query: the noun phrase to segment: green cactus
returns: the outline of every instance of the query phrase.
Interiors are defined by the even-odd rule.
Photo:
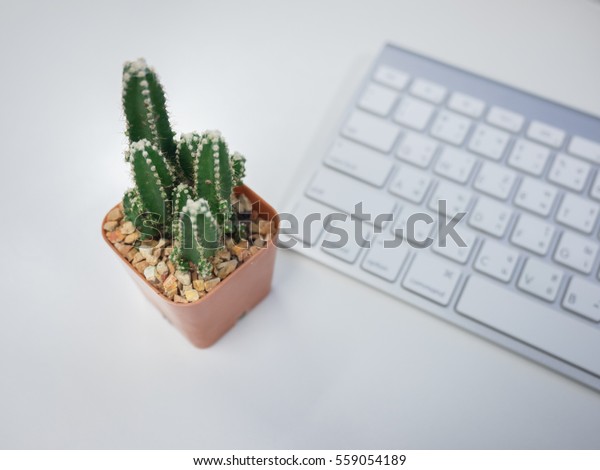
[[[171,233],[174,240],[179,240],[180,236],[180,217],[188,200],[193,199],[192,196],[191,188],[184,183],[180,183],[175,190],[173,196],[173,208],[175,215],[172,220]],[[178,260],[178,256],[174,256],[174,261]]]
[[[186,179],[191,182],[194,178],[194,160],[201,137],[197,132],[191,132],[193,133],[182,134],[177,145],[177,159],[183,174]]]
[[[207,259],[214,254],[221,244],[221,235],[220,228],[215,218],[211,212],[207,201],[201,198],[196,200],[190,198],[187,201],[180,215],[179,239],[179,255],[182,260],[191,262],[197,266],[199,274],[204,277],[208,276],[211,270],[211,266]]]
[[[163,90],[154,71],[148,67],[143,59],[125,64],[123,75],[123,102],[130,144],[125,156],[131,167],[135,188],[128,190],[123,199],[125,217],[136,225],[144,237],[172,236],[173,242],[172,260],[181,270],[188,270],[191,263],[196,265],[201,276],[209,276],[211,268],[209,259],[224,242],[224,234],[232,232],[235,216],[231,203],[233,189],[242,184],[245,173],[245,158],[238,153],[230,154],[226,142],[218,131],[208,131],[201,134],[194,132],[181,135],[179,142],[175,142],[169,123]]]
[[[233,185],[238,186],[242,184],[246,173],[245,165],[246,161],[245,157],[238,153],[239,152],[234,152],[230,158],[230,164],[232,169],[233,175]]]
[[[126,219],[131,221],[141,233],[143,239],[149,238],[153,238],[156,234],[157,227],[155,225],[156,220],[154,220],[147,215],[139,195],[136,188],[128,189],[123,198],[124,215]]]
[[[127,132],[131,144],[145,138],[159,147],[166,158],[174,165],[176,154],[176,147],[166,108],[166,100],[162,86],[154,70],[148,67],[144,59],[140,59],[134,61],[126,62],[123,69],[123,105],[127,122]]]
[[[133,177],[136,184],[137,193],[145,214],[150,215],[159,223],[165,224],[168,220],[167,203],[171,193],[171,188],[175,182],[174,178],[173,171],[156,146],[144,139],[132,144],[126,154],[126,160],[130,162],[132,166]]]
[[[207,201],[212,212],[224,220],[228,219],[232,213],[230,200],[233,187],[233,171],[230,157],[226,143],[218,131],[208,131],[203,134],[194,155],[193,170],[193,185],[196,196]]]

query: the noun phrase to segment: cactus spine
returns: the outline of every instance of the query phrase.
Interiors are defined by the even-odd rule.
[[[143,59],[125,63],[123,71],[123,103],[130,145],[125,155],[131,166],[135,188],[128,190],[123,199],[125,217],[136,225],[144,237],[156,238],[158,223],[163,227],[163,235],[172,235],[173,247],[171,258],[182,270],[189,270],[189,263],[196,264],[201,275],[209,276],[211,267],[209,259],[222,244],[226,233],[231,233],[234,214],[231,203],[232,189],[242,184],[245,173],[245,158],[237,152],[231,154],[225,141],[219,131],[208,131],[201,134],[194,132],[181,135],[176,143],[169,122],[163,89],[154,70],[148,67]]]

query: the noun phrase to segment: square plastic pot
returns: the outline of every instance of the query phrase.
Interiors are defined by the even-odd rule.
[[[270,240],[256,253],[242,263],[213,289],[198,301],[186,304],[177,303],[167,298],[126,260],[107,238],[102,228],[102,237],[125,265],[127,270],[147,298],[162,312],[163,316],[195,346],[199,348],[206,348],[213,344],[235,325],[236,321],[259,303],[270,292],[277,247]],[[278,220],[276,211],[250,188],[242,186],[235,189],[236,194],[245,194],[252,203],[254,209],[264,218],[275,221],[277,227]],[[102,225],[107,221],[105,216]]]

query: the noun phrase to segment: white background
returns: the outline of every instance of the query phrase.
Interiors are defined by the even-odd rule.
[[[144,56],[158,69],[169,96],[172,121],[177,132],[221,128],[231,145],[248,157],[248,184],[278,208],[298,189],[293,180],[326,116],[342,113],[347,83],[356,81],[387,40],[600,116],[600,4],[591,0],[517,1],[370,1],[234,2],[1,2],[0,7],[0,192],[0,224],[0,448],[472,448],[594,448],[600,444],[600,394],[294,254],[279,252],[272,294],[214,347],[201,351],[190,346],[137,291],[118,260],[100,239],[100,220],[129,184],[128,170],[122,158],[124,121],[119,107],[122,61]]]

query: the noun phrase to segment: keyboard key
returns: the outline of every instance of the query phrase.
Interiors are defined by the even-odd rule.
[[[494,160],[499,160],[502,156],[511,136],[505,132],[484,124],[479,124],[470,140],[468,147],[471,150],[479,154]]]
[[[596,175],[596,177],[591,189],[590,193],[591,197],[595,199],[600,201],[600,171],[598,171]]]
[[[385,193],[353,179],[331,170],[323,168],[317,174],[310,183],[306,191],[306,195],[311,198],[346,213],[351,214],[355,211],[355,204],[362,203],[362,212],[370,214],[373,220],[378,214],[393,214],[396,204],[393,197],[391,197]]]
[[[396,155],[400,159],[417,166],[424,168],[428,167],[436,152],[439,146],[439,145],[435,140],[417,133],[407,132],[398,147]]]
[[[448,305],[460,278],[460,269],[455,265],[449,262],[425,253],[418,253],[412,263],[402,283],[405,288],[432,301],[442,305]]]
[[[350,116],[341,130],[342,135],[380,151],[386,153],[390,151],[397,138],[399,131],[398,127],[389,122],[362,111],[355,110]]]
[[[428,207],[435,212],[441,210],[439,202],[444,200],[446,203],[445,215],[452,216],[460,212],[465,212],[471,200],[472,196],[471,192],[457,185],[443,181],[439,182],[430,199]]]
[[[546,263],[530,257],[526,262],[520,277],[518,281],[517,286],[524,291],[550,302],[554,301],[557,295],[563,275],[561,270],[554,268]]]
[[[438,114],[431,128],[431,135],[439,139],[454,145],[461,145],[465,138],[470,128],[472,122],[470,119],[447,110],[441,110]]]
[[[451,147],[445,147],[437,161],[433,171],[440,175],[459,183],[464,183],[469,179],[477,159],[473,154]]]
[[[407,84],[410,78],[408,74],[402,71],[388,66],[382,65],[377,68],[374,75],[374,79],[378,82],[398,90],[403,90]]]
[[[405,242],[393,247],[389,246],[384,246],[385,240],[383,235],[376,238],[368,250],[361,267],[366,271],[382,278],[389,282],[394,282],[397,278],[399,273],[407,259],[410,251],[410,246]]]
[[[526,172],[537,176],[541,175],[544,170],[547,161],[550,155],[550,151],[548,148],[524,139],[518,139],[514,147],[508,160],[508,164],[513,167]]]
[[[486,240],[481,249],[473,266],[475,270],[488,275],[503,282],[509,282],[513,275],[519,258],[518,251],[492,240]]]
[[[295,229],[284,221],[282,221],[280,231],[280,236],[288,234],[310,246],[313,246],[319,238],[323,230],[323,222],[326,216],[335,211],[329,208],[309,199],[302,198],[292,212],[298,222],[298,226]]]
[[[600,322],[600,285],[589,282],[576,276],[571,279],[568,287],[562,302],[562,306],[566,309],[581,315],[595,322]]]
[[[372,83],[371,83],[365,89],[357,105],[364,110],[368,111],[381,116],[387,116],[393,107],[398,97],[398,94],[386,87]]]
[[[409,91],[414,95],[418,97],[434,103],[438,104],[442,102],[447,92],[446,88],[440,85],[430,81],[422,79],[415,79]]]
[[[536,141],[555,148],[560,148],[564,140],[566,135],[563,130],[538,121],[532,121],[527,130],[527,137]]]
[[[515,172],[503,166],[489,162],[483,162],[474,183],[475,188],[482,192],[500,199],[505,200],[510,194],[514,185],[517,176]]]
[[[469,220],[469,225],[482,231],[497,237],[502,237],[506,231],[513,212],[509,206],[486,197],[480,197],[477,202],[471,213]]]
[[[326,165],[373,185],[379,187],[383,186],[389,175],[393,167],[393,162],[388,158],[375,151],[369,149],[361,145],[354,143],[342,138],[337,138],[324,161]]]
[[[554,260],[561,264],[586,274],[591,273],[598,251],[598,244],[594,241],[582,236],[576,234],[566,230],[562,235],[554,254]]]
[[[401,99],[400,103],[394,115],[394,120],[400,124],[418,130],[423,130],[427,125],[434,111],[434,106],[421,100],[413,98],[407,96]]]
[[[514,200],[515,205],[540,215],[547,216],[550,212],[554,204],[558,192],[556,188],[548,184],[533,178],[524,177]]]
[[[325,228],[326,235],[321,246],[323,251],[337,258],[352,264],[356,261],[361,250],[369,240],[372,234],[369,224],[364,223],[360,223],[357,230],[356,221],[347,216],[346,220],[329,220]],[[335,246],[329,246],[329,243],[335,244]]]
[[[548,306],[507,289],[496,283],[478,276],[471,276],[467,281],[456,307],[459,313],[504,333],[518,340],[537,348],[600,377],[600,336],[597,329],[587,326],[576,318],[558,313]]]
[[[562,153],[558,153],[548,175],[549,180],[567,188],[577,191],[581,191],[583,188],[586,182],[591,169],[591,165],[576,158],[570,157]]]
[[[391,225],[391,232],[396,238],[407,240],[414,246],[421,246],[430,245],[429,238],[435,228],[436,222],[436,215],[429,212],[418,206],[410,204],[404,204]]]
[[[555,230],[553,226],[536,217],[525,214],[521,214],[514,228],[510,241],[515,245],[526,249],[540,255],[545,255],[548,251],[554,236]]]
[[[583,158],[591,162],[596,164],[600,164],[600,143],[577,136],[572,136],[568,149],[568,152],[573,155]]]
[[[447,104],[448,108],[473,118],[478,118],[482,114],[485,107],[485,102],[469,95],[458,92],[453,92]]]
[[[519,114],[497,106],[493,106],[488,113],[486,119],[488,123],[514,133],[519,132],[523,125],[525,120],[523,116]]]
[[[591,233],[595,225],[597,218],[599,209],[599,205],[592,201],[570,193],[566,193],[558,210],[556,217],[557,221],[563,224],[585,233]]]
[[[456,232],[464,243],[464,246],[459,246],[457,242],[450,236],[446,237],[445,242],[445,246],[441,246],[439,235],[432,246],[433,251],[447,258],[460,263],[465,264],[474,248],[477,241],[477,237],[474,232],[466,228],[464,222],[460,221],[455,227]]]
[[[423,199],[431,183],[431,178],[427,173],[405,164],[403,165],[399,165],[398,170],[389,188],[389,192],[415,203],[420,203]]]

